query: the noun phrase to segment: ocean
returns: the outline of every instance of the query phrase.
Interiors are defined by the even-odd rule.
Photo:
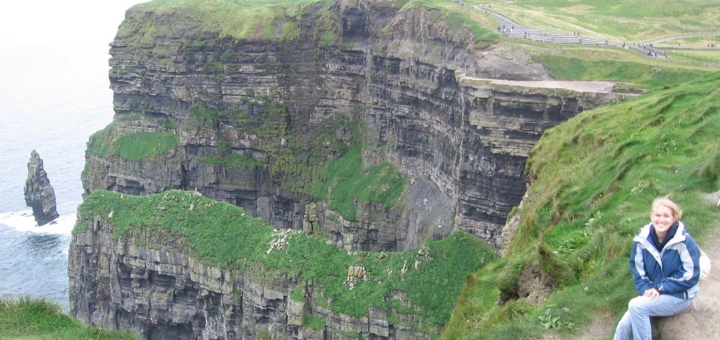
[[[112,93],[109,87],[108,70],[109,46],[128,8],[142,0],[118,0],[110,2],[99,2],[92,0],[39,0],[31,2],[13,2],[0,5],[0,296],[46,298],[58,304],[67,312],[69,307],[67,265],[67,256],[78,205],[82,202],[82,189],[80,177],[84,166],[84,153],[89,136],[112,122]],[[60,216],[53,224],[37,227],[30,208],[26,206],[23,191],[28,172],[27,167],[32,149],[36,150],[42,159],[50,182],[55,191]]]

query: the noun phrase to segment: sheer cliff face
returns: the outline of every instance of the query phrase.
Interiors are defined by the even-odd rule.
[[[456,229],[469,231],[499,248],[501,229],[511,208],[518,204],[525,190],[524,165],[530,149],[546,129],[584,110],[618,100],[615,94],[543,88],[481,80],[485,77],[536,81],[547,77],[534,63],[518,63],[472,47],[478,42],[469,31],[453,28],[422,7],[399,12],[390,2],[361,1],[352,3],[339,0],[326,9],[321,3],[302,12],[294,38],[283,38],[283,22],[276,22],[273,39],[236,39],[206,30],[157,29],[152,40],[143,39],[143,21],[164,27],[200,25],[184,11],[158,13],[138,7],[130,11],[111,49],[111,85],[116,115],[112,126],[92,138],[82,179],[86,194],[101,188],[137,195],[173,189],[198,190],[208,197],[233,203],[281,228],[317,230],[347,249],[400,250],[416,246],[425,240],[443,238]],[[389,162],[409,178],[402,199],[392,207],[355,202],[358,218],[348,221],[328,209],[327,203],[290,184],[303,181],[303,170],[338,158],[350,145],[362,144],[363,164],[369,166]],[[143,157],[123,156],[117,140],[148,137],[172,140],[154,153],[146,149]],[[308,202],[319,202],[316,210],[305,209]],[[227,161],[230,154],[241,162],[232,165]],[[331,29],[330,40],[323,27]]]
[[[327,307],[327,299],[322,296],[321,288],[308,283],[304,288],[308,295],[301,302],[291,299],[291,290],[298,285],[297,277],[281,277],[270,280],[261,267],[244,271],[230,270],[204,265],[198,260],[173,250],[178,246],[158,231],[147,231],[113,239],[113,225],[98,217],[85,232],[74,234],[69,253],[69,266],[71,313],[85,322],[101,328],[130,330],[146,339],[175,339],[184,340],[207,339],[339,339],[364,337],[376,339],[429,339],[432,335],[412,329],[418,327],[419,317],[413,314],[396,314],[396,320],[389,319],[387,311],[371,307],[367,316],[354,317],[334,312]],[[306,324],[309,316],[324,320],[324,327],[311,328]],[[402,292],[396,292],[396,300],[408,300]],[[412,305],[404,305],[408,310],[412,310]],[[437,336],[437,330],[432,330],[433,335]]]

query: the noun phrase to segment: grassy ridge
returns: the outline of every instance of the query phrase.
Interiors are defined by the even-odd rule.
[[[547,131],[533,150],[526,166],[527,177],[532,181],[525,207],[519,212],[521,223],[508,255],[478,272],[468,282],[444,338],[492,339],[540,338],[545,330],[572,332],[576,325],[586,324],[598,312],[621,314],[635,292],[627,262],[632,237],[640,227],[649,222],[649,205],[655,197],[671,194],[685,212],[683,220],[699,243],[720,225],[720,215],[703,196],[720,188],[720,149],[717,138],[720,127],[720,90],[720,73],[711,73],[689,82],[654,91],[636,99],[583,113],[567,122]],[[518,298],[517,284],[524,268],[540,268],[543,278],[549,278],[557,290],[539,305],[530,304],[526,298]],[[502,306],[494,305],[501,296],[511,299]]]
[[[417,314],[422,321],[414,328],[435,333],[446,324],[467,275],[475,271],[494,258],[493,250],[475,237],[465,233],[456,233],[444,240],[429,243],[422,248],[388,254],[382,258],[366,251],[349,254],[333,245],[326,245],[326,240],[309,237],[299,232],[290,232],[285,238],[288,244],[281,250],[269,250],[271,241],[282,237],[261,219],[252,217],[241,208],[227,203],[210,200],[192,192],[173,191],[140,197],[125,195],[104,191],[94,191],[80,207],[80,216],[73,233],[84,231],[91,223],[94,216],[102,216],[114,226],[114,238],[131,233],[144,233],[148,235],[163,235],[167,248],[189,254],[206,264],[230,270],[244,270],[254,266],[262,266],[266,274],[272,277],[283,275],[297,276],[304,283],[313,281],[326,299],[314,303],[326,304],[331,310],[354,316],[367,315],[369,306],[385,309],[397,320],[396,312]],[[349,266],[363,266],[367,272],[368,281],[360,280],[352,290],[345,282]],[[406,292],[407,301],[392,298],[397,291]]]
[[[5,298],[0,298],[0,338],[7,340],[76,340],[80,339],[113,340],[136,340],[140,338],[126,331],[108,331],[84,326],[76,319],[62,313],[60,307],[46,300],[22,297],[17,299]]]

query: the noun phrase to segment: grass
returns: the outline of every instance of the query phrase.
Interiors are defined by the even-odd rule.
[[[214,130],[218,140],[218,155],[202,158],[202,162],[212,165],[220,165],[228,169],[248,169],[265,168],[286,188],[307,193],[317,199],[328,202],[328,208],[336,211],[349,221],[359,221],[356,203],[368,204],[377,203],[380,210],[394,206],[401,196],[407,183],[403,175],[386,162],[366,169],[362,163],[358,121],[342,114],[327,120],[315,129],[315,133],[300,134],[290,129],[287,108],[267,97],[259,97],[252,101],[248,101],[248,111],[253,111],[252,115],[239,110],[225,112],[209,108],[204,101],[191,109],[191,117],[194,125],[200,128]],[[237,130],[256,135],[263,142],[253,147],[266,153],[267,157],[263,159],[257,158],[246,152],[241,155],[230,149],[226,139],[216,127],[222,124],[234,124]],[[334,151],[339,157],[327,162],[327,154]],[[346,131],[347,137],[338,137],[338,131]]]
[[[177,147],[179,143],[178,136],[171,132],[141,132],[128,134],[117,137],[114,128],[114,124],[112,123],[105,128],[97,132],[90,136],[88,143],[87,151],[91,154],[105,158],[115,155],[125,160],[138,161],[145,159],[153,159],[160,156]]]
[[[681,48],[707,48],[709,44],[716,44],[720,43],[720,34],[714,33],[716,34],[711,33],[705,34],[698,34],[698,36],[674,39],[662,42],[656,43],[655,46],[662,47],[676,47],[679,43]]]
[[[289,276],[298,278],[299,284],[312,284],[322,298],[314,303],[327,304],[332,311],[358,317],[367,315],[369,306],[380,308],[391,313],[415,314],[420,319],[415,328],[436,334],[447,322],[467,276],[495,258],[493,250],[474,236],[461,232],[455,233],[446,239],[429,243],[422,247],[402,252],[388,253],[384,258],[370,252],[354,252],[350,254],[321,239],[309,237],[297,231],[276,232],[261,219],[252,217],[241,208],[230,204],[207,199],[194,192],[173,191],[140,197],[96,190],[80,205],[78,221],[73,233],[85,232],[95,216],[100,216],[113,225],[113,238],[141,234],[150,248],[183,252],[208,265],[239,272],[260,268],[268,280],[274,277]],[[366,270],[367,280],[360,279],[352,288],[345,282],[349,266],[361,266]],[[272,241],[283,237],[288,243],[281,250],[269,248]],[[298,291],[293,293],[293,300],[306,300],[310,299]],[[406,298],[395,299],[401,291]]]
[[[621,316],[629,299],[635,294],[627,260],[632,237],[648,220],[650,202],[656,197],[670,195],[685,210],[683,221],[700,244],[720,227],[720,215],[703,196],[720,188],[720,153],[717,142],[717,132],[720,127],[720,108],[716,105],[720,97],[720,73],[709,73],[688,81],[659,88],[636,99],[582,113],[569,121],[547,131],[532,151],[526,166],[526,174],[531,183],[525,205],[519,212],[521,223],[506,257],[481,269],[467,283],[444,338],[490,339],[539,338],[548,331],[541,321],[551,315],[560,327],[549,330],[572,338],[576,328],[567,325],[586,325],[596,312],[610,312]],[[550,279],[555,291],[538,305],[528,303],[527,298],[517,295],[517,283],[522,270],[533,267],[540,268],[541,276]],[[494,305],[502,297],[508,300],[504,305]]]
[[[112,150],[112,144],[114,137],[114,125],[115,124],[111,123],[103,129],[91,135],[88,142],[87,151],[92,154],[101,157],[108,157]]]
[[[62,313],[59,306],[46,300],[26,297],[13,298],[3,297],[0,301],[0,330],[1,338],[5,340],[75,340],[79,339],[114,340],[138,340],[139,338],[126,331],[108,331],[84,326],[76,319]]]
[[[326,322],[323,318],[315,316],[310,316],[312,317],[309,317],[304,320],[304,324],[305,326],[317,331],[322,330],[326,327]]]
[[[689,50],[666,50],[667,55],[674,59],[682,61],[700,63],[720,63],[720,50],[705,51]]]
[[[694,63],[684,63],[677,60],[669,61],[652,58],[645,58],[637,53],[622,49],[585,46],[561,45],[551,45],[526,41],[509,41],[505,40],[497,45],[505,50],[521,51],[529,56],[536,62],[542,63],[549,74],[554,78],[560,80],[581,80],[585,81],[598,80],[613,81],[627,83],[616,86],[616,91],[621,91],[623,86],[634,92],[640,92],[660,87],[672,86],[693,80],[717,69]]]
[[[718,28],[712,24],[720,20],[720,0],[691,0],[680,3],[673,0],[658,0],[654,1],[634,0],[623,1],[589,0],[566,1],[562,0],[521,0],[510,2],[495,0],[486,1],[470,0],[470,3],[492,4],[492,10],[503,14],[524,26],[550,31],[567,33],[578,32],[583,36],[601,39],[620,40],[627,42],[640,42],[692,32],[706,32]]]
[[[401,11],[422,7],[433,10],[439,10],[435,14],[434,20],[445,21],[456,30],[466,29],[472,32],[477,40],[476,45],[483,47],[498,42],[500,36],[496,29],[496,24],[495,20],[478,11],[469,10],[468,8],[459,6],[448,1],[438,0],[410,0],[402,7]]]
[[[119,136],[113,143],[113,154],[125,160],[138,161],[145,159],[153,159],[177,147],[179,142],[178,136],[171,132],[138,132]]]
[[[376,166],[365,168],[362,163],[361,148],[359,144],[339,158],[328,164],[321,179],[315,181],[311,193],[315,198],[328,202],[328,208],[341,214],[345,220],[358,221],[356,201],[364,204],[377,203],[381,209],[391,207],[397,203],[403,192],[407,182],[404,176],[393,167],[390,163],[386,162]]]
[[[690,81],[707,73],[707,71],[672,68],[660,68],[652,65],[629,61],[607,60],[595,60],[587,58],[566,57],[554,55],[545,55],[538,58],[546,67],[548,71],[554,78],[564,80],[603,80],[631,82],[645,89],[655,88],[661,86],[670,86]]]
[[[191,45],[199,37],[206,33],[210,33],[233,38],[255,40],[259,39],[282,40],[291,40],[298,37],[297,23],[305,11],[315,4],[326,2],[326,0],[253,0],[249,1],[211,0],[194,1],[188,0],[156,0],[149,2],[135,5],[121,25],[116,39],[124,41],[142,43],[155,43],[157,38],[172,36],[184,39]],[[275,22],[279,22],[280,29],[276,31]]]

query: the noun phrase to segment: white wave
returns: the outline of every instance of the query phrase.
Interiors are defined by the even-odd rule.
[[[76,214],[63,215],[46,225],[38,227],[30,209],[25,211],[0,213],[0,223],[14,229],[19,232],[26,232],[50,234],[69,234],[71,233],[76,221]]]

